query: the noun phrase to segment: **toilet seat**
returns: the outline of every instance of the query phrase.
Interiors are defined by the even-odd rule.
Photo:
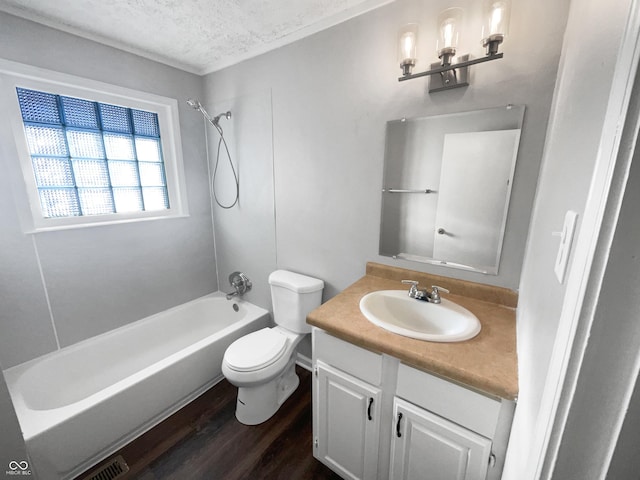
[[[287,338],[275,329],[269,328],[263,328],[263,329],[253,332],[233,342],[225,352],[225,362],[230,369],[239,372],[250,372],[263,369],[276,362],[284,355],[287,349]]]

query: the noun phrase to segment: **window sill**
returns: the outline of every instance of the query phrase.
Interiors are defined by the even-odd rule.
[[[151,212],[156,214],[143,217],[127,218],[93,218],[91,222],[86,222],[87,217],[79,217],[86,221],[80,223],[71,223],[52,225],[45,225],[26,229],[24,234],[34,234],[57,231],[63,230],[80,229],[105,226],[125,224],[144,222],[148,221],[165,220],[181,218],[186,218],[190,216],[188,213],[160,214],[156,212]]]

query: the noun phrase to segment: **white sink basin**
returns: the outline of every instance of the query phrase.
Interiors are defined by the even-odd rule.
[[[374,324],[391,332],[411,338],[436,342],[454,342],[467,340],[476,336],[481,330],[480,322],[475,315],[466,309],[455,303],[443,298],[440,304],[435,304],[409,297],[406,290],[385,290],[370,293],[361,298],[360,305],[360,310],[368,320]]]

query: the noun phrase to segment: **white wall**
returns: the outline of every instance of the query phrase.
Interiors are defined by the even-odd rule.
[[[640,200],[640,141],[640,77],[639,73],[640,3],[636,0],[630,0],[628,18],[615,76],[608,117],[610,136],[620,143],[614,166],[610,166],[611,186],[604,211],[604,220],[597,247],[594,264],[598,282],[587,290],[587,298],[596,298],[593,307],[587,299],[587,315],[581,316],[574,348],[581,347],[570,367],[561,398],[565,423],[554,429],[551,447],[558,447],[556,464],[547,468],[555,478],[581,477],[587,474],[593,478],[622,479],[637,478],[640,467],[639,449],[640,439],[640,325],[637,320],[640,303],[638,288],[640,281],[639,249],[640,241],[637,207]],[[630,101],[627,110],[624,100]],[[605,157],[609,152],[603,148]]]
[[[21,431],[15,411],[4,379],[4,375],[0,371],[0,432],[3,432],[0,436],[0,472],[8,470],[8,466],[10,462],[15,461],[20,462],[29,461]],[[29,469],[34,469],[31,465]]]
[[[640,443],[640,383],[636,378],[635,385],[635,389],[631,398],[625,418],[607,474],[607,480],[613,480],[632,478],[640,471],[640,457],[638,450]]]
[[[425,23],[421,33],[419,69],[434,61],[435,29],[431,24],[448,2],[424,2],[416,0],[404,0],[395,2],[295,43],[205,77],[205,86],[208,102],[212,104],[270,89],[273,103],[273,137],[277,254],[277,266],[312,275],[326,281],[325,299],[331,297],[363,275],[366,262],[372,260],[517,289],[529,220],[550,105],[568,2],[517,0],[513,2],[511,34],[504,45],[505,59],[473,67],[470,87],[431,95],[426,92],[427,79],[398,83],[400,72],[396,56],[397,31],[403,24],[417,20]],[[386,121],[392,119],[456,112],[499,106],[509,103],[527,105],[500,272],[496,277],[390,259],[378,255],[378,248],[385,128]],[[463,2],[468,12],[468,37],[462,41],[461,50],[481,57],[479,13],[480,2]],[[262,236],[242,227],[242,231],[230,230],[229,235],[252,237],[253,250],[262,250]]]
[[[15,145],[7,118],[0,118],[0,164],[4,173],[0,177],[0,294],[0,362],[7,368],[56,349],[76,342],[213,291],[217,290],[211,214],[208,192],[202,117],[184,103],[187,97],[203,97],[202,78],[108,47],[5,14],[0,14],[0,55],[6,59],[174,98],[179,100],[181,131],[190,217],[31,234],[23,234],[16,211],[25,207],[25,194],[15,151]]]
[[[577,238],[581,235],[581,221],[600,151],[609,139],[603,139],[602,132],[621,40],[631,1],[607,2],[600,0],[572,2],[563,47],[563,52],[536,199],[521,280],[517,322],[520,389],[505,472],[505,479],[534,478],[531,470],[525,477],[522,466],[535,467],[538,458],[531,458],[532,447],[539,438],[537,428],[545,423],[548,411],[541,409],[550,360],[565,298],[566,285],[560,285],[554,275],[553,268],[559,240],[552,232],[561,230],[566,210],[575,210],[579,215]],[[556,478],[583,478],[560,476]]]
[[[637,318],[640,307],[640,228],[637,211],[640,200],[640,152],[636,153],[632,167],[605,273],[589,341],[579,376],[576,390],[559,450],[557,462],[553,470],[554,478],[582,478],[606,471],[610,455],[618,439],[619,419],[630,406],[628,402],[638,376],[638,366],[640,359],[640,323]],[[637,414],[638,405],[631,404],[632,410],[628,413],[627,430],[620,440],[616,462],[609,474],[612,479],[634,478],[615,473],[620,470],[629,469],[631,465],[639,465],[638,450],[640,431],[628,428],[639,422]],[[636,477],[640,471],[635,469]]]
[[[268,275],[277,268],[274,203],[271,91],[266,89],[248,95],[239,96],[213,104],[207,103],[207,110],[212,116],[227,111],[233,112],[231,119],[222,118],[220,122],[233,164],[239,179],[239,200],[234,207],[225,209],[213,202],[213,210],[217,255],[218,283],[221,291],[232,292],[228,278],[233,271],[243,271],[252,282],[252,290],[243,297],[247,300],[270,310],[271,302]],[[217,131],[209,125],[207,129],[209,144],[209,158],[213,172],[217,159],[218,165],[215,181],[216,195],[223,206],[232,205],[236,193],[233,174],[229,166],[229,160],[223,145],[218,159],[217,148],[220,137]]]

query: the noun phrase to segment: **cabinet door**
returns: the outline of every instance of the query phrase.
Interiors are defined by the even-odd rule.
[[[344,478],[351,479],[376,479],[377,469],[380,421],[380,405],[381,393],[379,389],[317,361],[315,385],[316,389],[313,407],[316,421],[314,456]]]
[[[491,449],[491,441],[486,438],[403,400],[396,397],[394,401],[394,425],[391,456],[390,478],[394,480],[484,480],[486,477]]]

